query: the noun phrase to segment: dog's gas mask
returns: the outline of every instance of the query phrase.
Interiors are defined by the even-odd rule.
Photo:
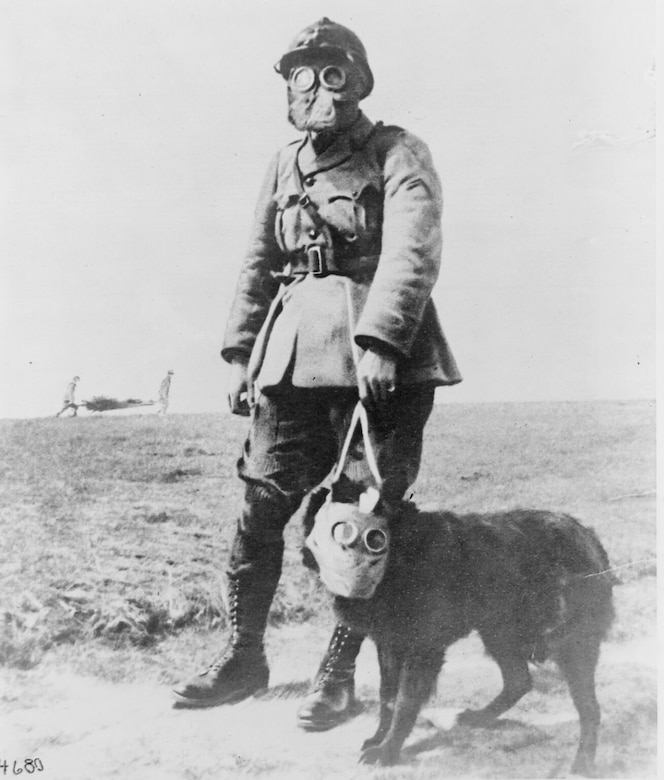
[[[387,518],[368,509],[369,504],[378,500],[378,493],[372,487],[360,497],[360,504],[334,502],[332,491],[316,514],[313,529],[305,541],[314,556],[318,565],[322,582],[333,594],[353,599],[366,599],[371,598],[384,575],[387,564],[390,538]]]
[[[385,575],[390,545],[389,514],[388,507],[381,501],[380,488],[382,482],[369,437],[368,420],[364,407],[359,402],[354,411],[344,446],[325,499],[316,512],[311,530],[304,542],[315,558],[322,581],[333,594],[352,599],[370,599]],[[361,425],[367,460],[378,487],[353,485],[353,493],[344,487],[343,467],[348,454],[353,433],[357,424]]]

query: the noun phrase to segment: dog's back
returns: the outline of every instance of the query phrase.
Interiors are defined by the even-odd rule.
[[[420,512],[408,504],[393,529],[391,558],[384,579],[374,597],[367,602],[336,599],[337,611],[346,623],[373,635],[403,635],[404,642],[439,640],[441,630],[452,642],[474,629],[488,631],[497,623],[509,623],[517,627],[522,645],[531,645],[533,652],[539,639],[537,660],[542,660],[544,638],[549,649],[577,624],[591,622],[598,637],[603,638],[612,620],[611,587],[616,579],[610,574],[608,558],[594,532],[567,515],[543,511],[517,510],[503,513],[457,515],[450,513]]]

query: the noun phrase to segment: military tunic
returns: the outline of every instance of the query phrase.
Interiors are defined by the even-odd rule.
[[[440,184],[426,145],[401,128],[374,125],[362,113],[354,125],[319,156],[308,139],[286,146],[271,163],[258,203],[251,244],[241,272],[221,354],[227,360],[251,358],[251,372],[259,388],[266,393],[285,382],[297,387],[356,387],[352,341],[361,351],[377,340],[398,358],[399,383],[455,384],[462,379],[442,331],[430,295],[440,268],[442,198]],[[280,282],[279,273],[290,266],[301,271],[311,257],[313,248],[318,248],[324,265],[321,274],[297,272]],[[301,204],[305,195],[314,203],[314,214]]]
[[[291,508],[332,469],[358,396],[355,365],[366,348],[378,344],[397,359],[397,389],[373,418],[374,448],[383,479],[383,495],[397,501],[417,476],[421,457],[423,429],[431,412],[435,386],[459,383],[461,377],[440,326],[430,294],[440,269],[442,191],[426,145],[403,129],[371,123],[361,112],[355,124],[319,156],[308,137],[283,149],[272,161],[259,198],[250,245],[243,265],[227,326],[222,357],[249,361],[249,375],[258,392],[252,424],[238,468],[241,478],[271,495],[283,497]],[[280,534],[290,512],[268,509],[253,496],[242,516],[241,529],[264,538]],[[361,480],[366,474],[362,463],[349,464],[349,477]]]

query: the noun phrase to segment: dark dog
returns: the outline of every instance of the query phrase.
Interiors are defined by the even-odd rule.
[[[371,599],[335,598],[335,611],[340,622],[370,636],[376,643],[380,668],[380,721],[376,734],[364,743],[360,759],[362,763],[390,765],[398,761],[402,744],[412,730],[419,711],[432,692],[449,646],[477,629],[487,651],[500,666],[504,685],[500,694],[481,710],[467,710],[458,716],[458,722],[473,725],[488,724],[514,705],[532,686],[528,663],[554,659],[566,679],[580,719],[580,740],[572,772],[587,775],[593,774],[600,713],[595,693],[594,675],[601,643],[613,619],[612,588],[616,580],[609,570],[608,558],[595,533],[570,516],[546,511],[515,511],[484,515],[418,511],[412,504],[402,504],[390,517],[390,549],[385,574]],[[310,495],[302,506],[305,534],[309,533],[328,491],[321,488]],[[312,554],[306,549],[305,564],[316,567]],[[375,515],[387,511],[378,505]]]

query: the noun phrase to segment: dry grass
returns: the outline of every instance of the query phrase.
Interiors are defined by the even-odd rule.
[[[21,668],[34,667],[51,647],[95,641],[143,648],[191,626],[203,629],[224,625],[222,572],[242,492],[232,474],[247,424],[242,418],[200,415],[167,418],[135,417],[30,420],[0,423],[0,469],[4,484],[0,498],[3,519],[1,663]],[[437,407],[429,427],[422,471],[414,499],[422,503],[434,502],[457,511],[533,506],[567,510],[597,529],[624,583],[654,578],[654,406],[648,403],[598,404],[458,405]],[[271,616],[273,624],[303,622],[327,615],[327,598],[318,584],[299,564],[298,529],[289,528],[284,574]],[[635,588],[617,598],[628,602],[629,622],[617,622],[614,636],[628,640],[654,622],[653,589]]]
[[[224,624],[222,574],[240,494],[232,474],[243,433],[238,421],[232,418],[197,416],[160,420],[152,417],[39,420],[2,423],[0,457],[4,486],[0,499],[4,519],[4,541],[0,564],[2,568],[2,632],[0,636],[0,663],[27,669],[38,663],[44,652],[55,645],[100,639],[115,645],[147,646],[187,626],[212,627]],[[320,588],[293,560],[294,577],[285,578],[272,616],[275,621],[307,620],[317,607],[305,597]],[[298,557],[290,550],[288,560]]]

